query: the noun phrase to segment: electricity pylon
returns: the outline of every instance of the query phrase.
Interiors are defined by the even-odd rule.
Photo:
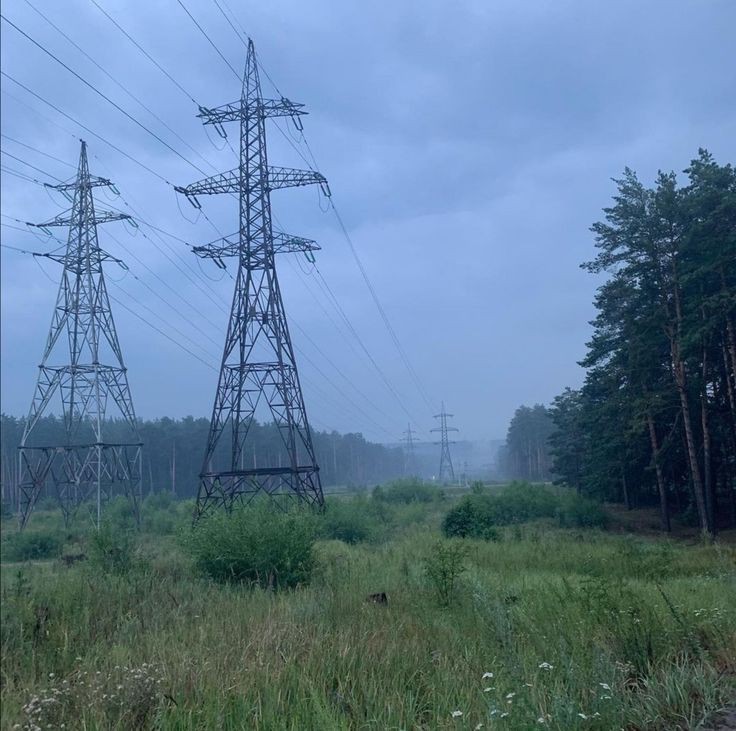
[[[131,218],[126,214],[109,211],[96,212],[92,192],[95,187],[113,187],[109,180],[89,174],[86,143],[82,141],[77,175],[73,182],[48,187],[59,191],[72,201],[72,209],[37,227],[69,227],[68,241],[64,253],[49,253],[44,256],[64,266],[34,395],[19,448],[21,503],[19,517],[21,528],[25,525],[48,479],[53,485],[66,522],[81,504],[95,496],[97,524],[99,528],[102,499],[110,497],[117,486],[129,497],[137,519],[141,476],[141,443],[123,358],[113,318],[102,266],[104,262],[112,261],[125,266],[98,246],[97,224]],[[39,421],[50,409],[56,394],[60,396],[65,438],[61,443],[46,439],[40,434]],[[105,438],[111,430],[109,406],[115,407],[114,441]]]
[[[318,172],[268,166],[265,123],[268,118],[289,116],[300,130],[304,106],[285,99],[263,99],[254,44],[249,40],[241,99],[213,109],[201,108],[199,117],[225,138],[224,122],[240,122],[239,167],[176,190],[184,195],[199,209],[198,195],[230,193],[239,196],[239,228],[236,233],[193,250],[201,257],[213,259],[217,265],[224,268],[223,257],[238,257],[238,269],[203,466],[200,478],[195,519],[219,504],[230,510],[236,499],[248,501],[259,493],[285,493],[322,506],[323,493],[275,265],[275,253],[304,252],[309,256],[319,248],[314,241],[273,230],[270,197],[271,190],[318,183],[329,197],[328,181]],[[258,419],[274,423],[280,436],[279,451],[252,468],[245,468],[242,454],[248,451],[249,432]],[[231,440],[226,456],[217,446],[227,429]]]
[[[441,436],[441,441],[437,443],[441,446],[439,474],[439,480],[443,483],[448,475],[451,482],[455,482],[455,475],[449,448],[450,442],[448,436],[448,432],[457,432],[459,429],[447,426],[447,419],[453,417],[453,414],[446,413],[444,403],[442,402],[441,412],[433,417],[440,420],[440,426],[431,430],[433,432],[440,432]]]
[[[412,430],[411,425],[408,423],[407,428],[403,433],[402,438],[404,445],[404,472],[405,476],[415,476],[417,471],[416,468],[416,460],[414,444],[414,436],[416,432]]]

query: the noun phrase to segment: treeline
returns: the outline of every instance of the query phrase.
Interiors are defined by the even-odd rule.
[[[505,444],[500,451],[498,459],[500,473],[511,478],[535,482],[552,480],[552,459],[550,454],[549,439],[554,427],[548,410],[543,404],[536,404],[532,407],[522,406],[517,409],[508,428]]]
[[[597,312],[585,360],[586,377],[581,390],[567,389],[555,399],[548,411],[554,427],[548,439],[554,476],[586,494],[631,505],[658,503],[663,530],[669,531],[672,511],[691,518],[708,535],[736,523],[736,172],[731,165],[720,166],[702,149],[686,170],[687,182],[680,187],[674,173],[660,173],[653,188],[644,186],[629,168],[618,183],[612,206],[604,210],[604,220],[592,225],[598,256],[582,266],[591,273],[608,275],[594,299]],[[509,449],[515,449],[511,429]]]
[[[208,419],[188,417],[178,420],[164,417],[160,419],[140,421],[139,428],[143,446],[143,494],[169,490],[182,499],[196,495],[209,426]],[[356,487],[374,485],[402,476],[404,469],[403,450],[366,441],[360,433],[340,434],[334,432],[312,432],[323,486]],[[3,500],[10,500],[9,495],[14,493],[18,460],[17,451],[25,420],[2,414],[0,426],[0,454],[2,458],[2,471]],[[249,466],[268,463],[281,453],[280,437],[275,426],[258,424],[251,428],[250,451],[244,457]],[[43,417],[34,430],[35,444],[60,444],[64,442],[64,430],[62,422],[54,416]],[[124,431],[123,424],[108,422],[107,427],[108,438],[113,441],[117,430]]]

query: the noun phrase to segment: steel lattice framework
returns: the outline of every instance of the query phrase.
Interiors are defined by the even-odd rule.
[[[238,257],[238,269],[207,444],[199,486],[195,519],[218,505],[230,510],[235,500],[249,500],[259,493],[284,493],[321,506],[323,502],[321,483],[275,265],[275,254],[283,252],[311,252],[319,248],[313,241],[272,230],[270,192],[275,189],[318,184],[329,197],[327,182],[319,172],[268,166],[265,122],[270,117],[290,117],[301,130],[302,105],[283,98],[276,100],[262,99],[257,60],[253,44],[249,41],[240,101],[213,109],[201,108],[199,117],[225,137],[224,122],[240,122],[239,167],[176,190],[185,195],[196,208],[202,207],[196,196],[226,193],[239,195],[239,230],[235,234],[194,249],[198,256],[211,259],[224,268],[223,257]],[[249,438],[261,412],[276,425],[280,438],[279,453],[267,456],[265,464],[245,467]],[[229,432],[230,448],[226,455],[218,447],[225,433]]]
[[[449,447],[450,443],[448,436],[448,432],[457,432],[458,428],[449,427],[446,420],[454,415],[446,412],[444,403],[443,401],[441,412],[433,417],[440,420],[440,426],[431,430],[433,432],[440,432],[441,441],[438,443],[441,447],[439,474],[439,481],[444,482],[449,475],[450,482],[455,482],[455,475]]]
[[[69,227],[69,233],[65,251],[43,255],[64,266],[35,391],[19,449],[21,504],[19,519],[21,527],[25,525],[45,485],[49,482],[53,485],[66,522],[83,501],[96,497],[98,526],[102,501],[118,489],[130,498],[137,518],[141,476],[141,442],[121,349],[113,318],[103,271],[103,262],[110,261],[121,262],[98,247],[97,224],[130,218],[125,214],[109,211],[95,212],[93,188],[112,185],[109,180],[89,174],[86,143],[82,141],[77,174],[73,182],[48,187],[59,191],[72,201],[72,209],[37,227]],[[45,443],[39,428],[39,420],[51,407],[60,396],[65,437],[62,443]],[[114,441],[106,440],[110,416],[118,417]]]
[[[402,439],[404,446],[404,474],[407,476],[415,476],[417,470],[416,461],[414,437],[417,433],[411,428],[411,424],[407,424],[407,429],[403,432]]]

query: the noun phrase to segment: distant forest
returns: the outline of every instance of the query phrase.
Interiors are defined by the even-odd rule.
[[[736,525],[736,172],[731,165],[719,166],[705,150],[686,169],[687,183],[679,188],[674,173],[660,173],[653,188],[646,188],[629,168],[618,181],[612,206],[604,210],[604,220],[592,226],[598,253],[594,260],[582,265],[588,272],[608,275],[594,299],[597,310],[587,354],[581,365],[587,370],[584,385],[578,390],[567,388],[549,406],[520,407],[510,425],[502,462],[508,475],[541,481],[553,477],[591,496],[632,505],[659,504],[662,529],[668,532],[673,511],[699,525],[704,533],[714,534],[718,529]]]
[[[183,498],[195,496],[209,427],[209,419],[188,417],[178,420],[165,418],[139,421],[139,431],[144,444],[143,461],[143,493],[170,491]],[[355,487],[373,485],[402,476],[404,472],[404,454],[402,449],[369,442],[360,434],[339,434],[335,432],[312,432],[323,486]],[[24,419],[2,414],[0,426],[0,453],[2,460],[3,499],[10,500],[9,494],[13,492],[18,461],[17,450],[23,431]],[[279,451],[275,447],[280,437],[273,425],[256,425],[253,429],[253,453],[246,457],[252,460],[268,460]],[[34,430],[36,444],[64,444],[64,426],[58,418],[50,416],[42,419]],[[114,439],[116,422],[109,422],[107,431],[110,439]]]

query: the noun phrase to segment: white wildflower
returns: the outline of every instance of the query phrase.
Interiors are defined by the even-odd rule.
[[[452,712],[451,715],[453,718],[461,717],[463,716],[463,712],[459,710],[456,710]]]
[[[517,694],[514,692],[510,692],[506,696],[505,695],[506,699],[511,699]]]
[[[547,662],[542,662],[537,666],[541,669],[547,670],[551,670],[554,669],[554,666]]]
[[[500,714],[500,718],[504,718],[510,715],[509,714],[508,712],[505,712]]]
[[[482,680],[483,679],[493,678],[494,676],[493,672],[484,672],[482,676]]]
[[[484,694],[485,693],[486,693],[496,689],[495,688],[490,686],[483,689]]]
[[[587,720],[588,716],[583,713],[580,712],[577,714],[581,719],[586,720]]]
[[[601,687],[605,690],[610,691],[611,689],[610,685],[609,684],[600,682],[599,685]]]

